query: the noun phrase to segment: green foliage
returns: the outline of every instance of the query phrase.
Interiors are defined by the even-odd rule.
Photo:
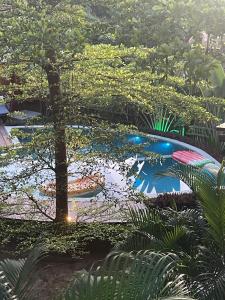
[[[71,92],[73,100],[77,105],[87,109],[91,109],[100,113],[106,111],[114,114],[119,113],[126,115],[128,110],[144,113],[149,113],[157,111],[159,105],[166,108],[170,114],[179,115],[188,124],[193,118],[200,120],[202,119],[207,120],[214,119],[214,116],[208,111],[202,98],[192,96],[185,94],[182,84],[178,83],[178,80],[171,78],[165,83],[159,79],[162,78],[154,74],[147,69],[143,69],[139,67],[139,60],[143,60],[151,50],[143,48],[127,48],[108,45],[100,45],[96,46],[87,46],[84,53],[84,60],[80,60],[73,71],[65,74],[65,82],[67,90]],[[101,52],[103,59],[98,59]]]
[[[204,87],[202,90],[204,95],[209,96],[213,96],[219,98],[225,98],[225,74],[224,70],[222,66],[218,61],[214,66],[214,67],[211,71],[209,76],[210,86],[210,87],[204,89]]]
[[[143,114],[143,119],[146,124],[152,129],[164,132],[169,132],[184,135],[185,130],[184,128],[184,124],[182,124],[181,120],[176,118],[175,115],[170,114],[167,109],[165,109],[159,105],[157,110],[148,116],[147,114]]]
[[[24,61],[25,63],[38,64],[42,67],[47,63],[47,51],[52,48],[57,54],[58,64],[65,63],[65,61],[70,60],[74,52],[78,52],[82,49],[84,40],[85,20],[85,15],[81,6],[73,4],[69,1],[59,1],[58,3],[42,1],[37,2],[23,1],[12,1],[7,2],[9,9],[1,11],[1,32],[0,36],[1,44],[8,48],[6,54],[4,47],[1,50],[0,54],[2,57],[7,56],[7,61],[9,60],[9,56],[6,55],[10,53],[10,58],[17,63]],[[4,6],[5,1],[1,1],[1,6]]]
[[[123,299],[127,300],[132,299],[138,299],[142,300],[163,298],[164,300],[175,299],[180,300],[191,299],[188,295],[188,290],[185,283],[184,277],[181,275],[176,275],[175,271],[177,262],[177,256],[170,254],[164,256],[159,253],[156,253],[148,251],[141,251],[137,253],[111,253],[104,261],[100,267],[91,269],[89,272],[82,272],[74,274],[74,280],[61,298],[62,300],[83,299],[87,300],[92,299],[92,300],[115,299]]]
[[[172,209],[158,210],[154,208],[151,208],[142,210],[130,209],[129,216],[130,221],[135,225],[136,231],[129,235],[127,239],[115,247],[123,251],[139,250],[144,249],[150,249],[156,251],[183,253],[189,254],[195,252],[195,248],[201,239],[205,227],[205,223],[202,219],[201,213],[195,210],[176,211]]]
[[[88,252],[93,250],[103,243],[107,249],[108,249],[123,239],[127,232],[131,230],[131,226],[112,224],[113,225],[96,223],[90,224],[75,224],[71,223],[60,227],[51,222],[45,222],[6,220],[0,219],[0,228],[1,252],[10,255],[11,248],[13,251],[12,255],[23,255],[32,249],[37,242],[43,239],[46,250],[58,254],[68,254],[74,256],[80,256]]]
[[[170,169],[166,175],[178,177],[192,188],[197,195],[202,209],[202,217],[207,222],[203,232],[203,238],[198,247],[199,254],[192,256],[192,264],[187,270],[190,277],[190,282],[192,289],[196,291],[196,295],[198,299],[214,299],[218,300],[224,298],[225,284],[224,286],[225,278],[224,276],[225,272],[224,258],[225,254],[225,217],[224,213],[225,209],[225,199],[224,184],[225,180],[224,175],[224,162],[223,162],[220,169],[217,174],[212,173],[195,168],[191,166],[179,165]]]
[[[204,53],[204,49],[202,46],[198,45],[192,49],[184,55],[184,72],[187,79],[186,80],[190,82],[193,82],[194,87],[195,86],[203,81],[207,81],[213,69],[214,69],[217,62],[211,56]]]
[[[198,169],[190,166],[186,166],[180,165],[170,169],[167,174],[178,177],[183,181],[189,185],[196,193],[198,197],[203,210],[204,216],[208,222],[209,228],[209,233],[213,241],[217,244],[218,249],[223,255],[225,252],[225,194],[224,185],[225,181],[224,168],[224,162],[223,162],[217,176],[209,172],[202,172]]]
[[[0,293],[1,299],[6,300],[11,300],[16,299],[23,300],[32,299],[32,293],[33,293],[32,289],[35,277],[34,274],[37,275],[37,264],[42,260],[46,252],[41,245],[35,247],[26,259],[22,259],[16,260],[6,259],[0,262],[0,273],[1,277],[0,284]]]

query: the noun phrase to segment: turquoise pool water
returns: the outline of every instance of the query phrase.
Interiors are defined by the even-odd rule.
[[[129,134],[131,135],[127,135],[127,143],[133,144],[136,145],[144,145],[143,147],[145,151],[153,152],[162,155],[172,155],[173,152],[180,150],[186,149],[186,148],[174,143],[169,142],[159,138],[152,138],[144,136],[139,135],[135,135]]]
[[[135,162],[133,168],[137,170],[138,175],[135,179],[133,184],[133,188],[138,190],[146,194],[153,194],[173,192],[181,192],[181,181],[175,178],[171,177],[165,177],[159,176],[159,173],[165,171],[175,163],[171,158],[167,158],[161,162],[159,161],[152,163],[148,161],[139,162]]]
[[[111,186],[115,186],[113,194],[120,198],[120,192],[123,193],[126,189],[128,181],[132,188],[132,189],[143,193],[150,196],[155,196],[160,193],[177,192],[184,192],[189,190],[187,186],[178,179],[170,177],[162,177],[157,174],[163,172],[176,163],[171,157],[172,153],[177,150],[188,149],[173,142],[169,142],[163,139],[142,135],[128,134],[121,140],[119,139],[114,143],[119,147],[124,144],[129,145],[143,145],[144,151],[151,152],[162,155],[162,159],[158,159],[153,161],[146,160],[143,156],[139,157],[138,153],[132,157],[128,154],[123,160],[130,166],[130,170],[126,179],[121,174],[116,167],[112,167],[112,164],[107,166],[100,161],[96,161],[96,169],[104,175],[106,183],[105,187],[109,190],[113,190]],[[70,166],[69,171],[71,173],[76,173],[78,169],[82,170],[83,166],[78,163]],[[54,178],[53,174],[44,172],[41,177],[49,180],[51,176]],[[36,128],[20,128],[20,130],[30,133],[34,132]],[[19,143],[26,143],[31,138],[19,138]],[[30,181],[37,184],[37,180],[31,178]],[[104,145],[98,145],[99,148],[106,149]],[[101,193],[97,197],[102,197]]]
[[[159,176],[159,173],[164,172],[170,167],[177,163],[170,157],[174,151],[187,149],[177,144],[173,143],[160,139],[152,139],[144,136],[138,135],[128,135],[127,138],[128,143],[142,145],[140,144],[144,144],[144,150],[147,151],[162,155],[163,156],[163,160],[150,161],[146,160],[140,161],[137,160],[132,167],[132,170],[138,175],[134,177],[133,188],[138,190],[143,193],[148,195],[155,194],[173,192],[179,192],[183,190],[186,186],[179,179],[171,177],[165,177]]]

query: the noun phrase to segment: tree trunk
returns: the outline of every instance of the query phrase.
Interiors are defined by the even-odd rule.
[[[49,51],[47,57],[48,55],[49,62],[44,68],[46,72],[49,87],[50,99],[50,104],[52,112],[54,127],[55,158],[55,167],[56,189],[56,213],[55,222],[66,222],[68,215],[68,191],[67,193],[68,185],[67,160],[66,141],[66,125],[64,113],[64,109],[63,101],[60,84],[60,75],[58,71],[55,67],[55,56],[53,51]]]

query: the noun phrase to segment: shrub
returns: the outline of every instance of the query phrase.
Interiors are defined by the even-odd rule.
[[[168,193],[160,195],[158,197],[148,200],[146,200],[144,201],[147,207],[153,206],[161,208],[174,207],[175,205],[177,209],[180,210],[184,209],[185,208],[196,208],[197,204],[196,197],[194,193],[182,193],[184,194],[172,193],[170,194]]]
[[[21,255],[25,255],[35,244],[39,240],[44,240],[45,245],[50,252],[56,254],[67,254],[73,256],[80,256],[86,253],[94,251],[97,249],[100,252],[108,251],[118,242],[124,239],[124,237],[131,229],[131,225],[94,223],[86,224],[76,224],[72,223],[67,225],[57,225],[51,222],[24,221],[20,220],[14,220],[0,219],[0,236],[1,244],[0,249],[1,253],[4,253],[12,255],[12,250],[14,256]]]

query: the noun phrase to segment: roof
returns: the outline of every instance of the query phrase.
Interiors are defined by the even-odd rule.
[[[5,104],[0,104],[0,115],[5,115],[9,113],[9,111],[6,106]]]
[[[218,130],[223,130],[224,132],[225,128],[225,123],[219,125],[215,128]]]

